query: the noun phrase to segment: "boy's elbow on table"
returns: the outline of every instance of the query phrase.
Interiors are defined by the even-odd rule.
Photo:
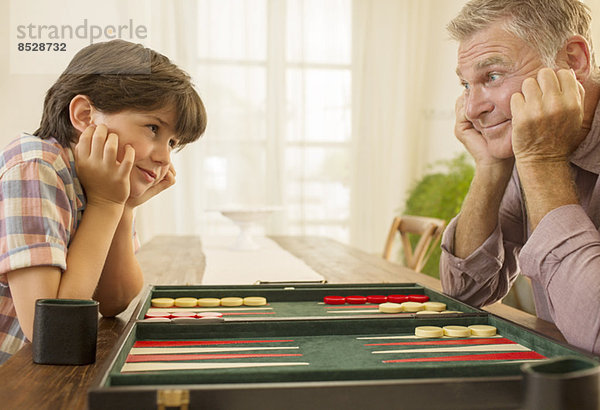
[[[126,310],[129,305],[129,302],[125,302],[127,303],[116,304],[108,306],[109,305],[100,303],[99,306],[99,310],[100,314],[104,317],[114,317]]]
[[[141,290],[141,288],[117,300],[104,301],[99,303],[99,311],[102,316],[107,317],[113,317],[118,315],[127,309],[132,300],[136,297]]]

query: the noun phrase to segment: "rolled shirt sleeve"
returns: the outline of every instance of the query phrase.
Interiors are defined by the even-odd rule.
[[[541,318],[553,321],[563,334],[569,343],[586,350],[600,353],[600,234],[581,205],[568,205],[553,210],[544,217],[521,250],[519,260],[523,273],[532,279],[538,314]]]
[[[465,259],[458,258],[454,254],[454,236],[458,215],[449,224],[443,236],[442,243],[442,255],[440,259],[440,276],[444,292],[474,306],[484,306],[499,300],[507,294],[511,284],[517,274],[516,269],[507,269],[505,254],[500,226],[497,227],[481,246]]]
[[[505,297],[519,274],[518,257],[519,252],[527,237],[527,229],[523,221],[527,220],[521,198],[521,190],[517,172],[514,168],[510,182],[506,188],[499,213],[498,223],[488,238],[470,255],[464,259],[456,257],[454,253],[454,240],[456,227],[460,214],[455,217],[449,224],[444,233],[441,246],[442,250],[440,261],[440,276],[444,292],[458,299],[475,306],[483,306],[491,304]]]
[[[532,283],[537,315],[541,318],[555,323],[569,343],[582,349],[600,354],[600,273],[600,234],[582,207],[578,205],[568,205],[555,209],[546,215],[522,247],[504,240],[500,224],[479,248],[464,260],[453,255],[453,241],[457,218],[452,220],[443,236],[440,264],[440,275],[444,292],[475,306],[485,306],[503,298],[519,272],[530,278]]]

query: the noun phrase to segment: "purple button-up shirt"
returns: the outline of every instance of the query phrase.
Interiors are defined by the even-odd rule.
[[[590,132],[572,156],[571,161],[580,204],[562,206],[548,213],[533,232],[529,229],[525,204],[521,194],[520,182],[515,168],[506,190],[500,210],[499,223],[494,231],[481,246],[464,260],[453,255],[456,218],[451,221],[443,235],[440,274],[444,292],[459,299],[476,306],[488,305],[503,298],[520,272],[531,279],[537,315],[544,320],[554,322],[570,344],[600,355],[600,236],[600,179],[600,103],[597,107]]]

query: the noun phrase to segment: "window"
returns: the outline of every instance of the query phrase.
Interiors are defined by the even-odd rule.
[[[269,234],[310,235],[324,235],[345,242],[349,239],[351,113],[352,57],[352,0],[201,0],[197,6],[197,70],[193,76],[207,108],[209,124],[205,138],[196,151],[202,156],[202,167],[198,173],[200,202],[205,210],[234,206],[282,206],[283,211],[273,215],[267,224]],[[201,222],[203,234],[232,234],[237,228],[215,212],[205,212]]]

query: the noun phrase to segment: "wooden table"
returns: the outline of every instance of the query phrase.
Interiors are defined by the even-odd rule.
[[[102,368],[103,364],[122,333],[137,304],[137,300],[132,302],[128,309],[116,318],[100,318],[96,364],[84,366],[67,366],[35,365],[32,360],[32,348],[29,343],[0,368],[0,408],[7,409],[86,409],[87,390]],[[326,238],[316,237],[270,237],[282,247],[302,260],[331,283],[383,283],[416,282],[440,292],[441,286],[438,280],[387,261],[376,255],[369,254]],[[143,246],[137,254],[148,284],[201,284],[205,262],[199,237],[164,236],[155,238]],[[547,336],[564,341],[563,337],[553,324],[507,306],[497,304],[487,308],[493,313],[537,331]]]

